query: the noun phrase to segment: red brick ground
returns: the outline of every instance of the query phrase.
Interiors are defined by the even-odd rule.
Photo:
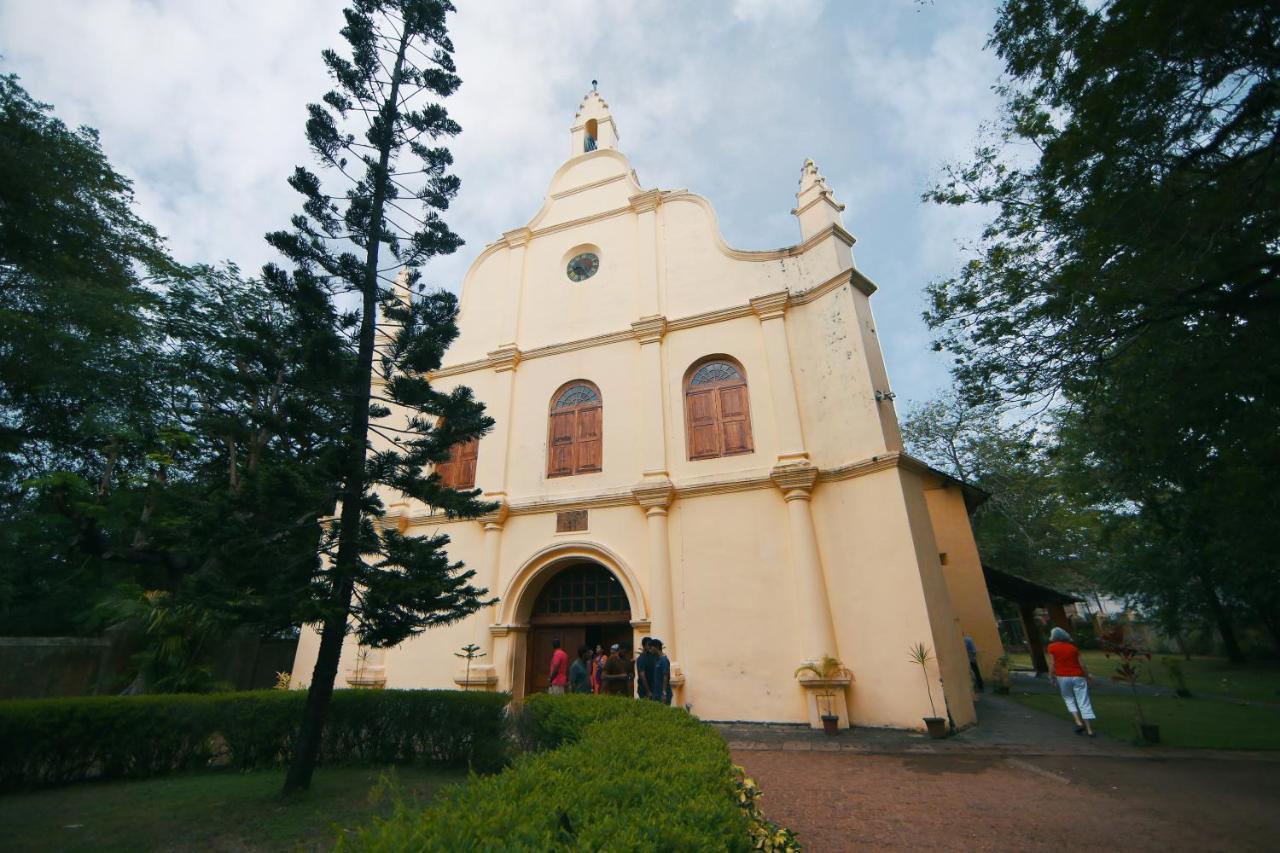
[[[771,818],[795,830],[809,851],[878,849],[987,850],[1048,850],[1070,853],[1093,850],[1275,850],[1280,844],[1280,764],[1267,760],[1082,756],[1032,756],[935,754],[897,755],[757,749],[733,751],[735,762],[744,766],[763,788],[762,808]]]

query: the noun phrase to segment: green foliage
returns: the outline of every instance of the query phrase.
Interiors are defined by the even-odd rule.
[[[292,274],[273,264],[263,271],[269,282],[296,290],[312,302],[353,306],[334,317],[330,330],[343,338],[353,368],[338,381],[348,407],[342,437],[340,510],[322,545],[329,567],[306,592],[323,628],[297,755],[285,786],[288,792],[307,788],[344,637],[350,625],[365,646],[391,647],[429,628],[458,621],[487,604],[487,590],[471,585],[474,572],[447,558],[445,534],[409,537],[378,523],[385,512],[380,494],[398,494],[458,517],[476,517],[492,507],[478,500],[480,489],[460,491],[446,486],[434,466],[447,461],[453,445],[481,437],[494,423],[465,385],[438,392],[428,379],[457,335],[458,300],[451,292],[423,288],[419,267],[433,257],[454,252],[463,242],[441,218],[459,188],[448,149],[437,143],[461,132],[442,102],[460,86],[447,29],[448,0],[358,0],[344,11],[347,52],[325,50],[321,55],[335,87],[308,107],[307,140],[326,177],[297,166],[288,183],[305,198],[288,231],[268,233],[267,241],[293,263]]]
[[[111,168],[92,128],[69,129],[51,113],[51,106],[33,100],[13,74],[0,76],[0,329],[5,330],[0,342],[0,496],[11,498],[20,480],[64,466],[79,473],[97,466],[114,438],[126,440],[148,430],[154,397],[147,381],[153,333],[146,314],[157,303],[147,279],[171,274],[175,269],[154,229],[134,215],[131,183]]]
[[[973,534],[984,562],[1003,571],[1056,586],[1083,588],[1091,586],[1097,569],[1099,529],[1098,513],[1064,475],[1050,436],[1043,436],[1026,423],[1003,419],[997,406],[974,404],[953,393],[915,408],[902,423],[903,437],[910,452],[939,469],[991,494],[972,514]]]
[[[8,77],[0,78],[0,323],[7,331],[0,348],[0,619],[11,634],[58,635],[93,633],[113,624],[146,626],[139,666],[150,674],[151,689],[204,689],[208,640],[246,623],[268,634],[313,616],[305,594],[319,570],[320,517],[332,511],[339,480],[334,459],[344,405],[338,384],[347,368],[329,302],[309,300],[286,282],[243,279],[235,267],[182,269],[169,259],[156,232],[133,215],[130,183],[110,169],[92,129],[71,132]],[[137,611],[162,596],[166,603],[145,616]]]
[[[748,833],[753,850],[787,853],[803,849],[795,833],[788,829],[768,820],[761,811],[757,802],[763,796],[763,792],[756,781],[747,775],[743,767],[734,765],[734,769],[738,804],[746,816],[748,823]]]
[[[93,779],[136,778],[200,768],[225,766],[243,770],[281,765],[287,760],[297,735],[305,695],[297,690],[197,695],[66,698],[0,701],[0,790],[14,790]],[[503,716],[508,696],[489,692],[344,690],[335,692],[320,753],[321,762],[423,763],[468,764],[479,770],[493,770],[504,764]]]
[[[1138,723],[1146,723],[1138,688],[1144,666],[1148,666],[1152,655],[1148,652],[1129,645],[1108,645],[1105,653],[1106,659],[1116,658],[1113,672],[1111,676],[1112,680],[1126,684],[1130,687]]]
[[[1220,749],[1280,750],[1280,713],[1267,705],[1219,701],[1205,698],[1187,699],[1165,696],[1151,696],[1144,701],[1145,722],[1159,726],[1161,745],[1169,747]],[[1131,699],[1125,696],[1093,693],[1091,702],[1098,717],[1093,723],[1094,728],[1119,740],[1133,741],[1135,733]],[[1044,711],[1066,720],[1072,719],[1061,698],[1057,695],[1014,692],[1010,698],[1022,705]]]
[[[913,663],[920,666],[925,683],[931,708],[932,717],[937,718],[936,709],[932,698],[931,681],[928,671],[928,664],[934,660],[931,649],[922,643],[918,642],[909,648],[909,660]]]
[[[723,740],[716,732],[679,709],[617,697],[576,695],[552,697],[532,697],[522,710],[522,725],[529,743],[543,750],[527,754],[498,776],[472,779],[467,786],[447,791],[425,811],[401,807],[393,817],[341,839],[339,849],[357,851],[495,849],[568,850],[750,850],[758,842],[759,824],[750,834],[747,814],[753,795],[740,805],[741,792]]]
[[[1264,626],[1280,649],[1280,563],[1262,520],[1280,512],[1280,495],[1267,480],[1280,466],[1280,309],[1277,284],[1280,255],[1280,57],[1276,50],[1274,5],[1256,0],[1196,5],[1169,0],[1005,0],[990,43],[1006,64],[1001,138],[981,146],[970,163],[951,168],[928,199],[947,205],[981,204],[993,213],[973,256],[955,275],[931,286],[927,319],[939,332],[938,345],[956,355],[954,373],[968,399],[1057,404],[1058,453],[1077,481],[1069,488],[1103,512],[1104,586],[1156,614],[1167,631],[1180,635],[1192,620],[1215,624],[1230,658],[1243,657],[1232,623],[1244,615]]]
[[[1180,661],[1171,657],[1163,657],[1161,661],[1168,682],[1173,684],[1177,695],[1184,698],[1190,698],[1192,694],[1188,686],[1184,670]]]
[[[390,784],[405,799],[427,803],[443,785],[465,782],[467,770],[434,764],[379,768],[366,765],[328,766],[320,771],[307,797],[290,800],[278,797],[282,770],[268,769],[244,772],[195,772],[104,784],[72,785],[0,797],[0,826],[5,827],[5,853],[42,853],[54,849],[66,851],[201,851],[326,851],[332,848],[335,828],[357,826],[390,811],[392,804],[375,793]]]

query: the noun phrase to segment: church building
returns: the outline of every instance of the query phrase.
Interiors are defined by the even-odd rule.
[[[570,129],[568,158],[555,172],[540,210],[526,225],[508,231],[478,254],[461,285],[460,334],[432,381],[439,389],[468,385],[496,421],[492,433],[458,451],[440,473],[459,488],[479,487],[499,508],[481,519],[457,520],[389,493],[387,522],[410,534],[448,533],[450,558],[463,561],[499,601],[456,625],[433,629],[390,650],[344,647],[340,677],[350,685],[503,690],[517,698],[546,688],[553,638],[573,655],[578,646],[661,638],[672,664],[675,701],[703,719],[810,723],[830,706],[842,724],[920,728],[932,705],[961,727],[976,721],[963,635],[975,639],[984,676],[1002,651],[967,513],[986,496],[905,454],[870,301],[877,288],[856,266],[842,208],[813,162],[804,162],[796,200],[799,242],[782,250],[748,251],[726,245],[709,200],[685,190],[645,189],[619,147],[620,133],[608,105],[594,89],[585,96]],[[849,672],[823,681],[796,669],[825,656],[837,657]],[[311,673],[319,637],[307,629],[299,645],[294,673]],[[934,652],[924,677],[908,653],[919,642]],[[456,654],[471,643],[483,655],[468,664]]]

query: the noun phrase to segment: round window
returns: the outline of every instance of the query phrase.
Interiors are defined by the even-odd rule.
[[[581,282],[593,276],[598,271],[600,263],[598,256],[592,252],[585,252],[575,256],[569,260],[566,270],[568,278],[575,282]]]

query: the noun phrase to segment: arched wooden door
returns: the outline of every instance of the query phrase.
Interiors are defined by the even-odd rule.
[[[631,643],[631,609],[623,586],[614,575],[599,563],[583,562],[564,567],[546,583],[535,602],[527,636],[526,694],[547,691],[553,640],[558,639],[572,662],[580,645],[602,645],[607,650],[612,643]]]

